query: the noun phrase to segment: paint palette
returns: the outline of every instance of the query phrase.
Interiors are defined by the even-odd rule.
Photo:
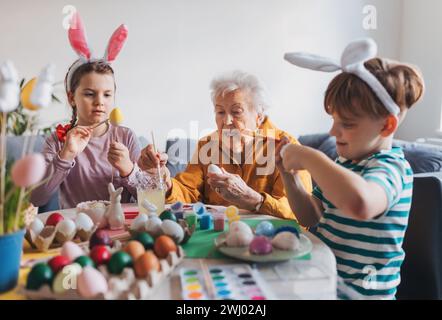
[[[265,286],[257,271],[253,269],[248,265],[244,264],[239,264],[235,265],[228,265],[206,266],[200,269],[196,268],[192,269],[186,268],[180,270],[180,275],[182,291],[182,298],[185,300],[263,300],[272,299],[273,296]]]

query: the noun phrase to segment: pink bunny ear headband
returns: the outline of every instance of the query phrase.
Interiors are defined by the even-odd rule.
[[[367,84],[373,91],[383,104],[386,109],[393,115],[397,116],[401,110],[393,100],[385,88],[374,75],[365,68],[363,63],[377,56],[377,46],[374,40],[369,38],[352,41],[345,49],[341,57],[341,62],[328,58],[303,52],[287,53],[284,55],[284,59],[293,64],[300,67],[318,71],[329,72],[333,72],[339,70],[353,74],[357,76]]]
[[[69,92],[71,90],[70,86],[71,78],[77,68],[82,65],[90,62],[101,61],[111,64],[115,60],[122,48],[128,36],[128,29],[126,25],[122,24],[113,33],[109,41],[103,58],[93,58],[86,39],[85,29],[81,20],[80,16],[77,12],[73,15],[68,33],[68,37],[72,47],[79,57],[79,58],[72,66],[68,72],[67,79],[67,88]]]

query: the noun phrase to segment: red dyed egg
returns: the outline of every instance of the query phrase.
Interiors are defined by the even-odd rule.
[[[103,245],[112,246],[112,241],[109,235],[108,231],[104,230],[105,229],[100,229],[95,232],[92,235],[89,241],[89,248],[91,249],[95,246],[99,245]]]
[[[97,266],[108,263],[111,257],[111,255],[109,251],[105,245],[95,245],[91,250],[90,254],[90,258],[95,262],[96,266]]]
[[[46,221],[46,226],[55,226],[65,218],[60,214],[61,213],[55,212],[50,215]]]
[[[52,270],[54,274],[58,273],[61,270],[67,265],[70,264],[70,260],[66,257],[60,255],[54,257],[48,261],[48,264]]]

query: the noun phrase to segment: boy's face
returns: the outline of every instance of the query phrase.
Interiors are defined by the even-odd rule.
[[[358,116],[349,115],[344,118],[339,116],[335,111],[332,115],[333,119],[333,125],[329,133],[331,135],[336,137],[336,145],[338,155],[350,160],[357,161],[361,160],[381,150],[386,139],[380,134],[385,125],[385,119],[374,119],[366,115]]]

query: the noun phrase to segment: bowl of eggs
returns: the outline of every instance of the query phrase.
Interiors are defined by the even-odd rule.
[[[79,203],[76,208],[77,212],[78,213],[82,212],[88,215],[92,220],[95,225],[99,228],[104,228],[108,225],[107,219],[105,214],[110,203],[109,201],[101,200],[99,201],[88,201]]]

